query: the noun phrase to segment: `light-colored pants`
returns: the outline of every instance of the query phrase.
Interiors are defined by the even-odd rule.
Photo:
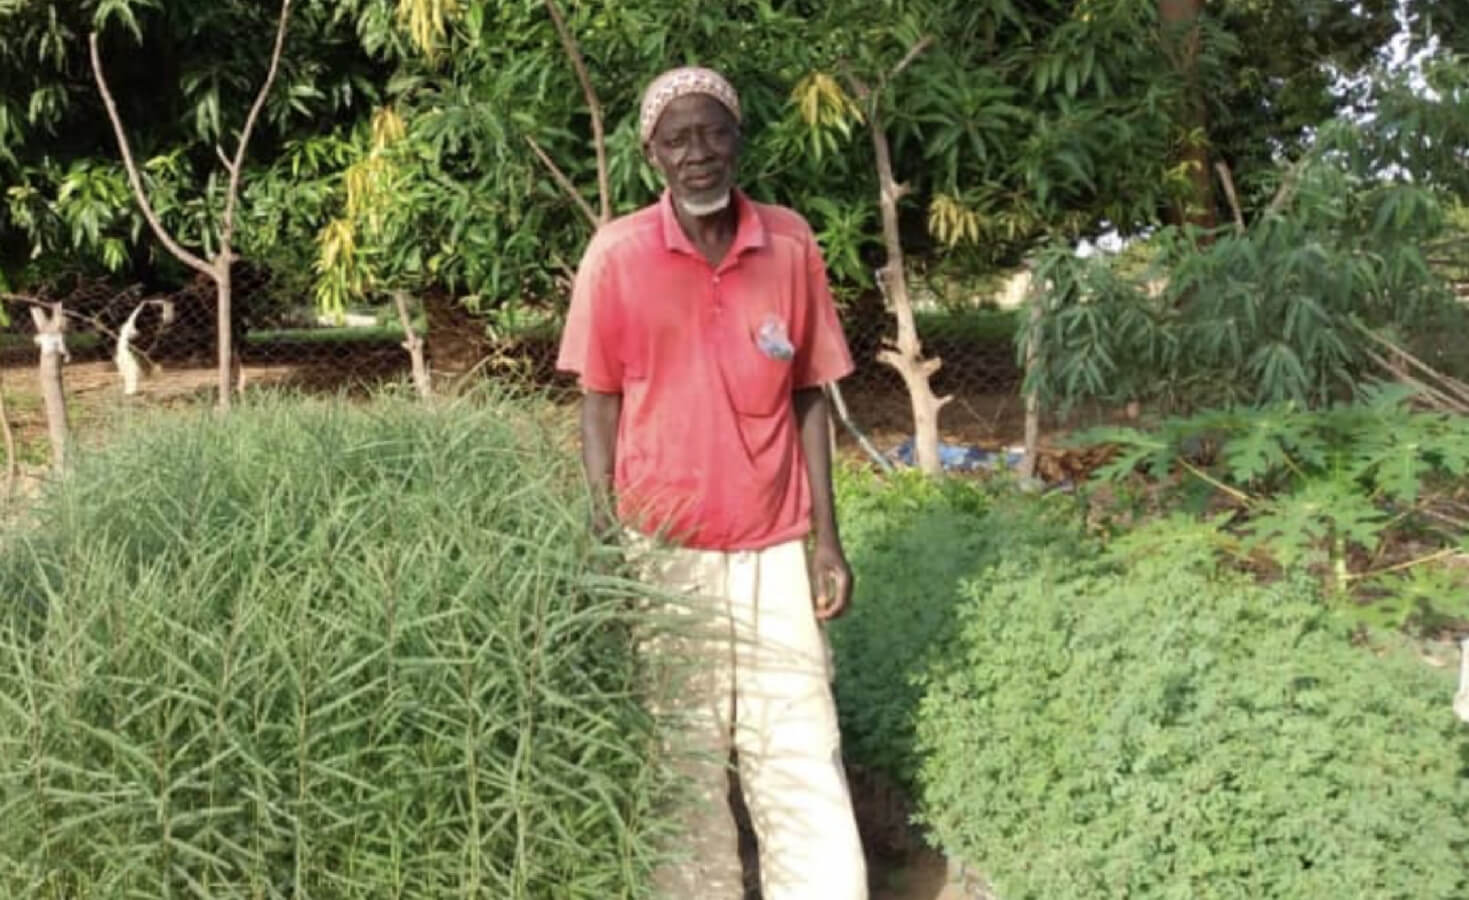
[[[757,839],[763,900],[866,900],[865,862],[842,765],[838,726],[832,693],[829,644],[814,614],[804,543],[796,541],[753,552],[721,552],[678,549],[652,551],[646,539],[634,537],[632,543],[644,577],[669,594],[681,598],[672,624],[647,643],[654,669],[662,674],[652,700],[658,713],[668,716],[667,749],[692,792],[679,807],[676,862],[661,869],[655,879],[660,896],[682,900],[739,900],[743,896],[737,829],[728,801],[728,760],[732,741],[738,756],[740,779]]]

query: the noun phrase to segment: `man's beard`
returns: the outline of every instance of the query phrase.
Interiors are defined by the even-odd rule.
[[[691,197],[675,198],[679,206],[687,214],[696,218],[703,218],[717,214],[727,209],[731,201],[732,189],[725,188],[722,192],[711,197]]]

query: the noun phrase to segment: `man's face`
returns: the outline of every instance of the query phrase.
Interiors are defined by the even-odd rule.
[[[690,94],[674,99],[665,109],[653,133],[647,149],[651,160],[663,176],[674,199],[689,210],[717,209],[726,203],[733,188],[740,144],[739,125],[727,108],[716,99],[702,94]]]

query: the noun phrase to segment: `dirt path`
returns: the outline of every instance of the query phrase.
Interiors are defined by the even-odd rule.
[[[949,882],[947,864],[943,857],[932,851],[924,849],[917,852],[903,865],[889,867],[878,865],[871,870],[869,881],[871,900],[971,900],[960,887]]]

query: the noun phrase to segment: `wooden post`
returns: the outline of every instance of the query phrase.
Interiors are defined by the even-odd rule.
[[[1024,456],[1018,471],[1021,477],[1027,479],[1035,477],[1038,460],[1038,447],[1040,431],[1040,407],[1038,391],[1033,388],[1025,394]],[[1030,301],[1030,327],[1026,349],[1025,380],[1028,380],[1039,360],[1039,342],[1036,332],[1042,317],[1042,306],[1033,294]]]
[[[0,383],[0,431],[3,435],[6,464],[5,497],[8,500],[13,498],[19,474],[17,450],[14,431],[9,419],[3,383]]]
[[[423,340],[415,331],[408,309],[406,293],[397,290],[393,295],[398,315],[405,334],[405,339],[401,345],[410,355],[413,382],[421,399],[428,400],[432,398],[433,393],[431,376],[426,363]]]
[[[65,471],[69,438],[69,432],[62,373],[63,362],[69,361],[69,354],[64,342],[65,318],[61,303],[49,304],[50,314],[33,305],[30,311],[37,330],[35,341],[40,349],[38,369],[39,386],[42,394],[52,452],[52,469],[58,475]]]

